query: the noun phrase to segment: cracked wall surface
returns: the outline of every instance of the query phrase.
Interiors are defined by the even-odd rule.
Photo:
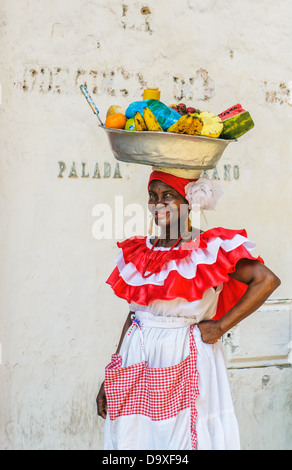
[[[210,176],[222,184],[224,192],[217,209],[202,220],[203,229],[218,226],[247,230],[248,236],[257,243],[255,254],[262,257],[283,282],[264,309],[224,338],[232,388],[241,428],[244,449],[291,448],[291,304],[292,264],[290,207],[292,179],[291,139],[292,94],[291,27],[291,1],[253,0],[159,0],[135,1],[119,0],[2,0],[0,7],[0,149],[0,208],[1,212],[0,325],[1,362],[0,369],[0,447],[4,449],[100,449],[102,444],[102,421],[96,417],[95,396],[103,377],[103,370],[116,346],[128,307],[113,295],[105,281],[112,269],[117,252],[116,239],[97,240],[93,233],[97,204],[109,204],[116,222],[122,214],[129,223],[134,203],[147,208],[146,183],[151,168],[116,162],[110,151],[107,138],[80,92],[79,85],[86,85],[98,107],[103,121],[110,105],[120,105],[124,110],[132,101],[141,99],[145,87],[160,87],[162,101],[169,105],[179,102],[218,114],[238,102],[250,112],[256,127],[228,148]],[[119,230],[114,234],[121,239],[125,234]]]

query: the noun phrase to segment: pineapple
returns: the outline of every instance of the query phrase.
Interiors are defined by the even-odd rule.
[[[200,134],[200,135],[215,138],[219,137],[223,129],[223,123],[218,115],[216,115],[207,111],[204,111],[199,114],[199,118],[203,121],[203,128]]]

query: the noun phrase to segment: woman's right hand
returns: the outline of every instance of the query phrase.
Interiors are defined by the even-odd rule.
[[[99,392],[96,399],[97,407],[97,412],[98,416],[100,416],[104,419],[106,419],[107,413],[107,403],[105,391],[104,386],[104,381],[101,385]]]
[[[105,391],[104,386],[104,381],[101,385],[99,392],[96,398],[97,410],[97,415],[103,417],[101,418],[106,419],[107,413],[107,403]],[[130,311],[126,319],[122,332],[118,347],[116,353],[117,354],[118,354],[123,341],[123,339],[130,326],[132,325],[132,316],[135,312]]]

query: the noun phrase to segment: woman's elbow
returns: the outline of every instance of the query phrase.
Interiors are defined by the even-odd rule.
[[[273,271],[272,271],[266,266],[262,264],[258,263],[255,268],[253,272],[253,279],[252,283],[254,283],[263,287],[268,295],[269,295],[280,286],[281,282],[281,281],[278,276],[275,275]]]
[[[273,273],[271,272],[267,274],[265,278],[265,282],[267,286],[267,290],[271,291],[269,292],[271,293],[277,289],[281,284],[281,281],[278,276],[277,276]]]

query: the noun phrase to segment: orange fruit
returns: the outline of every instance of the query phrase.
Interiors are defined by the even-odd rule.
[[[105,126],[111,128],[124,129],[127,119],[125,115],[121,113],[117,113],[107,117],[105,121]]]

